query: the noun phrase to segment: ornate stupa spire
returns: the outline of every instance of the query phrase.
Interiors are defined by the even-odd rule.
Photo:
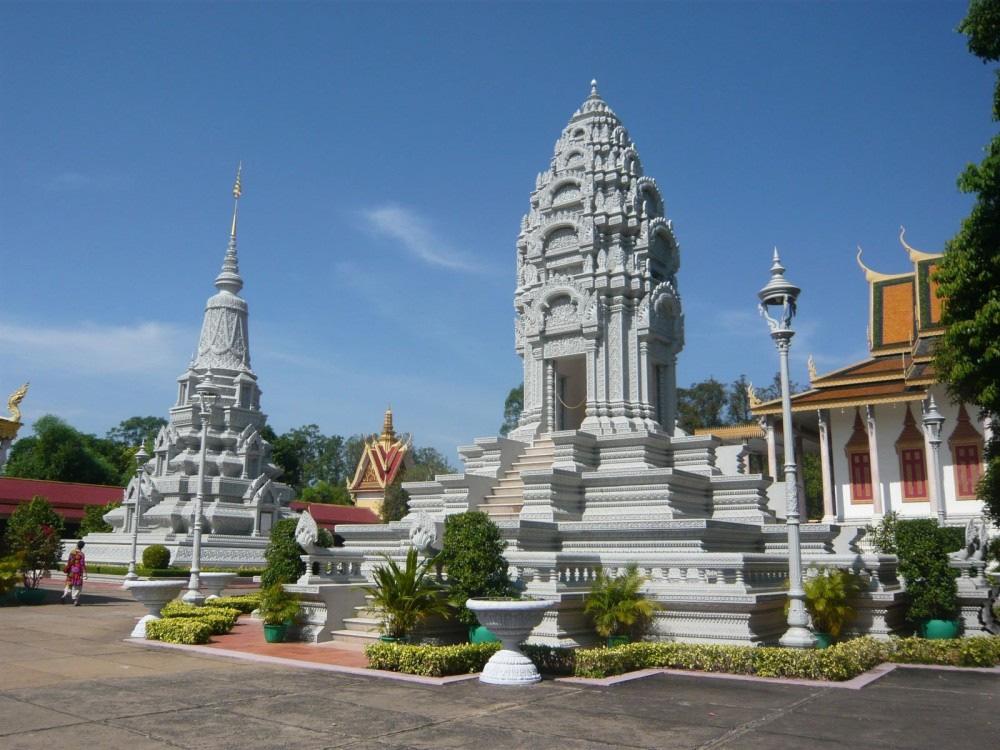
[[[239,198],[242,194],[241,175],[243,165],[240,161],[233,189],[234,205],[230,237],[221,272],[215,280],[215,286],[221,291],[226,291],[237,295],[243,286],[243,281],[239,273],[237,251],[237,229]]]
[[[246,301],[238,296],[244,282],[239,273],[237,254],[237,225],[239,200],[242,193],[241,173],[243,168],[240,163],[233,188],[234,206],[229,242],[221,270],[214,283],[219,291],[208,300],[193,369],[198,370],[215,368],[233,371],[250,371],[250,361],[248,335],[248,313]]]
[[[390,404],[385,412],[382,431],[380,438],[381,441],[387,443],[391,443],[395,441],[396,437],[393,424],[393,415]]]

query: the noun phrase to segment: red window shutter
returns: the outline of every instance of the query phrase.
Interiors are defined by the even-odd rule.
[[[955,457],[956,461],[955,472],[958,497],[974,498],[981,471],[981,465],[978,446],[974,445],[955,446]]]
[[[903,498],[910,500],[920,500],[927,499],[926,472],[926,463],[923,449],[919,448],[902,449],[901,458],[903,481]]]
[[[851,470],[851,484],[852,498],[856,501],[873,499],[870,459],[868,452],[852,452],[850,456]]]

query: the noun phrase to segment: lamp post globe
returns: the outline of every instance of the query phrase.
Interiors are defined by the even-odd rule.
[[[138,530],[141,519],[143,498],[142,493],[142,481],[144,468],[150,457],[141,443],[134,457],[136,464],[136,491],[135,504],[131,516],[131,531],[132,535],[130,561],[125,578],[126,582],[139,579],[136,571],[137,559]]]
[[[816,640],[809,628],[803,586],[800,535],[800,513],[792,425],[788,362],[791,337],[795,336],[791,325],[797,310],[797,299],[801,289],[786,279],[777,248],[775,248],[771,268],[771,278],[758,293],[760,313],[768,323],[770,334],[778,350],[781,387],[785,485],[786,497],[786,521],[789,561],[789,579],[787,629],[779,641],[784,647],[815,648]]]
[[[203,509],[207,437],[208,427],[218,394],[213,385],[202,382],[196,388],[196,399],[199,405],[200,431],[200,446],[197,487],[192,518],[193,532],[192,559],[187,590],[182,599],[185,603],[199,605],[204,603],[205,597],[200,591],[200,571],[202,531],[202,515]]]

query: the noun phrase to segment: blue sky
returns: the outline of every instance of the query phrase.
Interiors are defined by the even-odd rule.
[[[198,334],[202,312],[226,246],[235,164],[245,162],[239,255],[250,309],[253,365],[264,391],[263,405],[277,431],[313,421],[328,433],[375,432],[390,401],[400,430],[444,451],[497,431],[505,394],[522,376],[513,345],[514,242],[537,172],[546,168],[560,130],[587,94],[592,76],[635,140],[646,174],[658,180],[681,247],[680,289],[685,305],[687,345],[679,360],[681,386],[702,378],[770,380],[777,358],[755,307],[755,293],[766,280],[772,245],[780,247],[790,278],[802,286],[792,376],[804,383],[809,352],[823,371],[850,363],[866,354],[867,289],[853,256],[861,244],[867,265],[887,273],[908,270],[897,236],[900,223],[918,249],[939,250],[972,205],[954,186],[963,164],[978,159],[996,127],[990,118],[992,71],[968,53],[957,28],[965,3],[386,3],[3,3],[0,16],[0,391],[33,382],[23,408],[28,420],[49,412],[98,434],[133,414],[166,414]]]

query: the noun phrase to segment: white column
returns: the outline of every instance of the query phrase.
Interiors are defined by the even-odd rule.
[[[837,520],[834,507],[834,493],[830,447],[830,425],[829,410],[821,409],[817,411],[819,429],[822,489],[822,493],[824,513],[822,521],[826,523],[831,523]]]
[[[891,510],[888,503],[884,502],[880,478],[875,409],[874,405],[866,405],[866,424],[868,436],[873,496],[873,517],[881,517]]]
[[[543,422],[545,426],[544,430],[550,432],[556,430],[555,423],[556,416],[555,411],[555,369],[551,360],[547,360],[544,364],[544,376],[546,391]]]
[[[772,416],[763,417],[767,450],[767,468],[769,477],[774,481],[778,481],[776,439],[774,422]]]

